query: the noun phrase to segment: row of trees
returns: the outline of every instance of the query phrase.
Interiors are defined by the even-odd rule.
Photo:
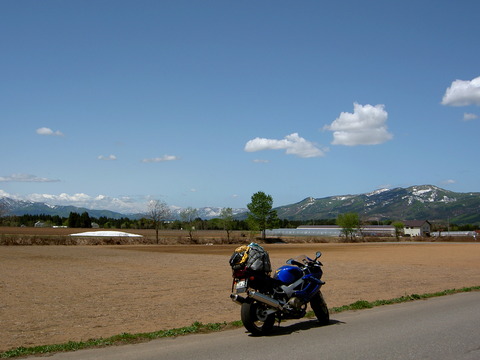
[[[41,214],[37,215],[6,216],[0,219],[0,226],[15,226],[13,227],[24,226],[33,227],[39,221],[43,223],[48,227],[55,226],[62,226],[88,228],[98,224],[100,228],[111,229],[155,229],[154,225],[150,219],[146,216],[140,219],[121,218],[117,219],[105,217],[98,218],[89,216],[90,222],[81,224],[70,221],[72,215],[73,219],[81,217],[82,214],[73,213],[68,217],[64,217]],[[198,217],[192,221],[192,228],[199,230],[223,230],[224,228],[219,218],[206,220]],[[176,230],[189,228],[187,224],[180,219],[161,223],[161,229],[169,229]],[[246,220],[233,219],[233,223],[231,224],[232,230],[249,230]],[[291,222],[287,221],[288,227],[295,227],[298,222]]]
[[[260,191],[254,194],[251,199],[251,203],[246,206],[250,212],[246,221],[248,229],[255,231],[261,231],[263,239],[265,239],[265,230],[279,223],[276,211],[273,208],[273,200],[272,196]],[[171,218],[171,213],[167,204],[162,201],[156,200],[150,202],[147,214],[147,218],[152,222],[156,232],[156,241],[159,242],[159,230],[166,221]],[[227,240],[230,240],[230,232],[235,229],[239,230],[234,220],[233,210],[230,208],[223,208],[219,217],[216,221],[218,226],[222,228],[227,234]],[[189,232],[190,239],[193,239],[193,231],[197,229],[195,226],[198,221],[198,210],[191,207],[189,207],[180,212],[181,221]]]
[[[25,226],[32,227],[39,221],[48,227],[55,226],[65,226],[75,228],[91,228],[94,223],[98,224],[102,228],[148,228],[148,225],[145,223],[145,219],[141,220],[133,220],[125,217],[125,218],[116,219],[104,217],[97,218],[88,216],[90,215],[86,212],[81,214],[73,212],[67,217],[61,217],[57,215],[49,215],[45,214],[33,215],[28,214],[16,216],[5,216],[0,219],[0,225],[5,226]]]
[[[303,221],[293,221],[285,219],[279,219],[277,213],[273,208],[273,197],[260,191],[253,194],[250,202],[247,206],[249,212],[246,220],[235,219],[232,208],[223,208],[219,217],[214,219],[204,220],[198,216],[198,210],[191,207],[184,209],[180,214],[180,220],[171,221],[172,215],[169,207],[165,202],[157,200],[151,201],[144,217],[135,220],[127,218],[115,219],[104,217],[96,218],[92,217],[86,212],[79,214],[72,211],[68,218],[49,215],[37,215],[5,216],[6,212],[0,213],[0,223],[5,226],[18,226],[23,225],[32,226],[39,220],[44,222],[46,226],[67,226],[73,228],[91,228],[93,223],[102,228],[137,229],[155,229],[157,243],[159,239],[159,229],[180,229],[187,230],[191,239],[195,230],[225,230],[229,241],[232,230],[241,230],[260,231],[264,240],[266,229],[278,227],[283,228],[294,228],[307,222]],[[319,225],[336,225],[340,226],[345,237],[352,239],[364,223],[357,213],[338,214],[337,219],[328,219],[309,221]],[[461,230],[465,231],[476,230],[479,226],[449,224],[450,230]],[[388,221],[381,224],[386,225],[394,225],[398,237],[403,227],[403,223]]]
[[[155,200],[150,202],[145,217],[135,220],[126,218],[114,219],[103,217],[98,218],[92,217],[86,212],[81,213],[71,212],[68,218],[48,215],[28,215],[0,217],[2,225],[13,226],[32,226],[39,221],[48,226],[67,226],[73,228],[91,228],[94,223],[101,228],[125,228],[142,229],[155,228],[157,244],[159,240],[159,229],[180,229],[187,230],[192,240],[194,230],[226,230],[228,241],[232,230],[242,230],[261,231],[264,239],[266,229],[276,226],[289,227],[297,227],[301,222],[291,222],[287,220],[279,220],[276,212],[273,208],[273,197],[260,191],[252,195],[251,202],[247,206],[250,212],[246,220],[235,219],[232,208],[223,208],[218,219],[202,220],[198,215],[198,210],[191,207],[184,209],[180,214],[180,220],[171,221],[172,215],[169,206],[163,201]]]
[[[339,214],[335,223],[342,228],[342,232],[346,239],[353,241],[355,237],[360,231],[361,234],[362,221],[361,223],[360,217],[358,213],[347,213],[343,214]],[[404,228],[404,224],[398,221],[396,222],[391,222],[387,225],[393,225],[395,229],[395,234],[397,238],[400,236]]]

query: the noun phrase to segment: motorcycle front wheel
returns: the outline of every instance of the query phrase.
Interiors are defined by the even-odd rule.
[[[261,335],[265,335],[269,333],[272,329],[274,325],[275,321],[275,313],[267,314],[268,306],[262,303],[255,301],[248,303],[243,303],[241,307],[241,319],[245,328],[253,335],[257,336]]]
[[[328,325],[330,320],[329,317],[329,311],[326,303],[320,290],[316,295],[314,295],[310,301],[310,305],[316,316],[318,320],[321,325]]]

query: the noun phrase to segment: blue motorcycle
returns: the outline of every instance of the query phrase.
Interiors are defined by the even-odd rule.
[[[233,281],[231,299],[241,305],[241,319],[245,328],[253,335],[266,335],[271,331],[277,319],[279,323],[284,319],[299,319],[305,316],[309,304],[321,325],[329,324],[329,311],[320,289],[325,284],[321,279],[323,272],[321,267],[322,263],[318,260],[322,252],[317,252],[314,260],[304,255],[287,260],[287,264],[277,269],[272,278],[269,273],[269,261],[268,254],[263,254],[258,260],[258,253],[253,251],[250,252],[256,255],[256,264],[263,264],[259,269],[248,265],[248,261],[244,261],[246,252],[232,255],[230,262],[233,272]],[[254,244],[262,250],[258,245]]]

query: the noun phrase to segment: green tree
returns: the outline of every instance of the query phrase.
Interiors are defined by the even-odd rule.
[[[360,227],[360,219],[358,213],[346,213],[344,214],[339,214],[337,218],[337,225],[342,228],[342,232],[345,236],[346,240],[350,239],[352,241],[354,240],[355,234]]]
[[[80,216],[80,226],[78,227],[85,228],[90,228],[92,227],[91,222],[90,216],[89,216],[88,212],[83,212]]]
[[[404,223],[399,221],[397,221],[393,223],[393,225],[395,229],[395,235],[397,239],[397,241],[402,234],[403,234],[404,228]]]
[[[68,220],[68,227],[73,228],[79,228],[80,226],[80,216],[78,213],[74,212],[70,212]]]
[[[232,208],[224,208],[221,210],[220,217],[223,228],[223,230],[225,230],[227,234],[227,240],[229,243],[230,239],[230,232],[232,231],[234,223],[233,220],[233,212]]]
[[[260,191],[252,195],[251,199],[251,203],[247,204],[247,207],[250,212],[248,216],[249,218],[249,224],[255,224],[262,233],[262,239],[265,240],[266,236],[265,230],[270,227],[273,226],[278,219],[276,210],[272,210],[273,204],[273,199],[271,195],[268,195],[261,191]],[[253,228],[253,225],[250,227]]]

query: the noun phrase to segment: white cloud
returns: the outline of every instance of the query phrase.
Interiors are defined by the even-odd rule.
[[[342,112],[339,117],[330,124],[325,126],[323,130],[328,130],[333,131],[333,139],[332,144],[337,145],[345,145],[349,146],[364,145],[374,145],[383,143],[392,139],[393,135],[388,132],[386,123],[389,114],[384,110],[384,105],[379,105],[373,106],[368,104],[364,106],[354,102],[354,113]]]
[[[35,194],[30,194],[23,197],[26,200],[37,202],[44,202],[53,205],[69,205],[91,209],[105,209],[120,212],[128,213],[141,212],[145,210],[146,206],[145,204],[137,201],[129,197],[123,197],[117,198],[104,195],[99,195],[93,196],[83,193],[70,194],[62,193],[58,195],[50,194]]]
[[[112,154],[108,156],[101,155],[99,156],[98,157],[99,160],[112,161],[117,159],[118,158],[114,155]]]
[[[256,163],[267,163],[271,162],[269,160],[259,159],[254,159],[253,162]]]
[[[179,160],[179,157],[172,155],[165,155],[162,157],[153,158],[147,159],[143,159],[142,162],[147,163],[151,163],[162,162]]]
[[[463,119],[464,121],[468,121],[473,120],[478,118],[478,115],[471,113],[464,113]]]
[[[261,138],[256,138],[247,142],[245,146],[244,150],[248,152],[253,152],[265,150],[286,150],[286,154],[292,154],[302,158],[319,157],[325,156],[325,150],[321,150],[313,143],[306,140],[298,135],[298,133],[293,133],[281,140]]]
[[[148,201],[147,197],[132,197],[128,196],[112,197],[100,194],[100,195],[93,196],[83,193],[69,194],[65,193],[57,194],[44,194],[34,193],[25,195],[11,194],[0,189],[0,198],[5,197],[17,200],[40,202],[52,205],[58,205],[82,207],[89,209],[104,209],[127,214],[130,213],[142,213],[146,211]]]
[[[14,197],[10,194],[1,189],[0,190],[0,198],[1,198],[5,197],[12,198]]]
[[[53,131],[52,129],[45,127],[43,127],[36,130],[36,132],[37,134],[47,136],[63,136],[65,135],[61,132],[57,130],[58,131]]]
[[[13,175],[5,176],[0,176],[0,182],[35,182],[39,183],[46,182],[58,182],[61,180],[55,179],[43,178],[35,176],[36,175],[26,174],[11,174]]]
[[[443,105],[458,106],[476,105],[480,105],[480,76],[470,81],[468,80],[457,80],[453,81],[450,87],[446,91],[443,97],[442,102]]]
[[[34,193],[26,196],[30,201],[39,202],[47,202],[56,205],[65,205],[84,206],[84,204],[89,203],[93,198],[83,193],[79,193],[72,195],[67,194],[62,192],[60,195],[46,194],[42,194]]]
[[[443,181],[442,180],[442,185],[448,185],[456,183],[456,181],[452,179],[448,179]]]

